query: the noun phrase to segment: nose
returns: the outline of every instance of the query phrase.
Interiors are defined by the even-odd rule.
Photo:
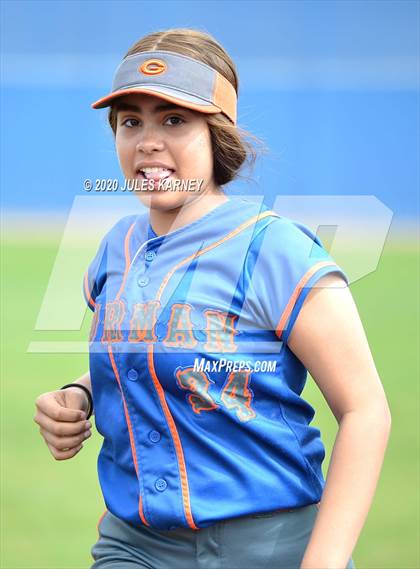
[[[147,153],[151,153],[157,151],[163,150],[164,146],[163,140],[159,133],[159,129],[156,128],[152,125],[142,127],[136,146],[136,151],[141,152]]]

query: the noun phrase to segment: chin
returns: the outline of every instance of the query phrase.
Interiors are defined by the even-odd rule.
[[[177,210],[183,206],[189,200],[187,195],[180,196],[179,192],[177,196],[170,192],[152,191],[150,192],[142,192],[138,194],[138,198],[143,205],[147,208],[163,212],[168,212],[172,210]]]

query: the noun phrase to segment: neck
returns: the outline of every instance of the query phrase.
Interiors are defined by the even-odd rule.
[[[219,190],[214,192],[202,194],[186,202],[181,206],[177,208],[169,210],[161,210],[150,207],[150,223],[154,231],[158,236],[166,234],[193,222],[212,210],[229,199],[223,191]]]

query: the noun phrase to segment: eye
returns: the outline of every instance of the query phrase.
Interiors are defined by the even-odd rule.
[[[124,126],[126,126],[128,128],[133,128],[133,127],[138,125],[139,121],[136,119],[132,118],[128,118],[124,120],[123,120],[121,124]],[[130,124],[130,123],[134,123],[135,124]]]
[[[187,122],[182,118],[181,117],[174,115],[172,115],[166,119],[165,123],[166,125],[167,121],[173,121],[174,119],[177,121],[181,121],[177,123],[170,122],[170,126],[179,126],[177,125]]]

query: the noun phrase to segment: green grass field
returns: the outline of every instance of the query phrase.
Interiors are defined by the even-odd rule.
[[[40,393],[58,388],[86,371],[88,363],[87,354],[45,354],[27,353],[29,342],[39,340],[87,340],[91,312],[87,313],[81,330],[73,333],[33,331],[60,241],[60,235],[34,239],[10,235],[2,253],[2,341],[1,428],[2,568],[85,569],[91,566],[90,548],[97,538],[96,524],[104,509],[96,471],[96,461],[102,440],[95,429],[80,453],[72,460],[59,462],[52,458],[33,420],[35,399]],[[417,569],[420,565],[418,550],[419,474],[418,418],[419,382],[418,347],[419,343],[418,254],[411,241],[391,238],[387,242],[377,270],[351,286],[392,411],[393,427],[382,474],[373,505],[353,557],[357,569]],[[336,431],[336,422],[313,381],[309,377],[304,395],[317,410],[314,422],[321,430],[327,451],[326,470]]]

